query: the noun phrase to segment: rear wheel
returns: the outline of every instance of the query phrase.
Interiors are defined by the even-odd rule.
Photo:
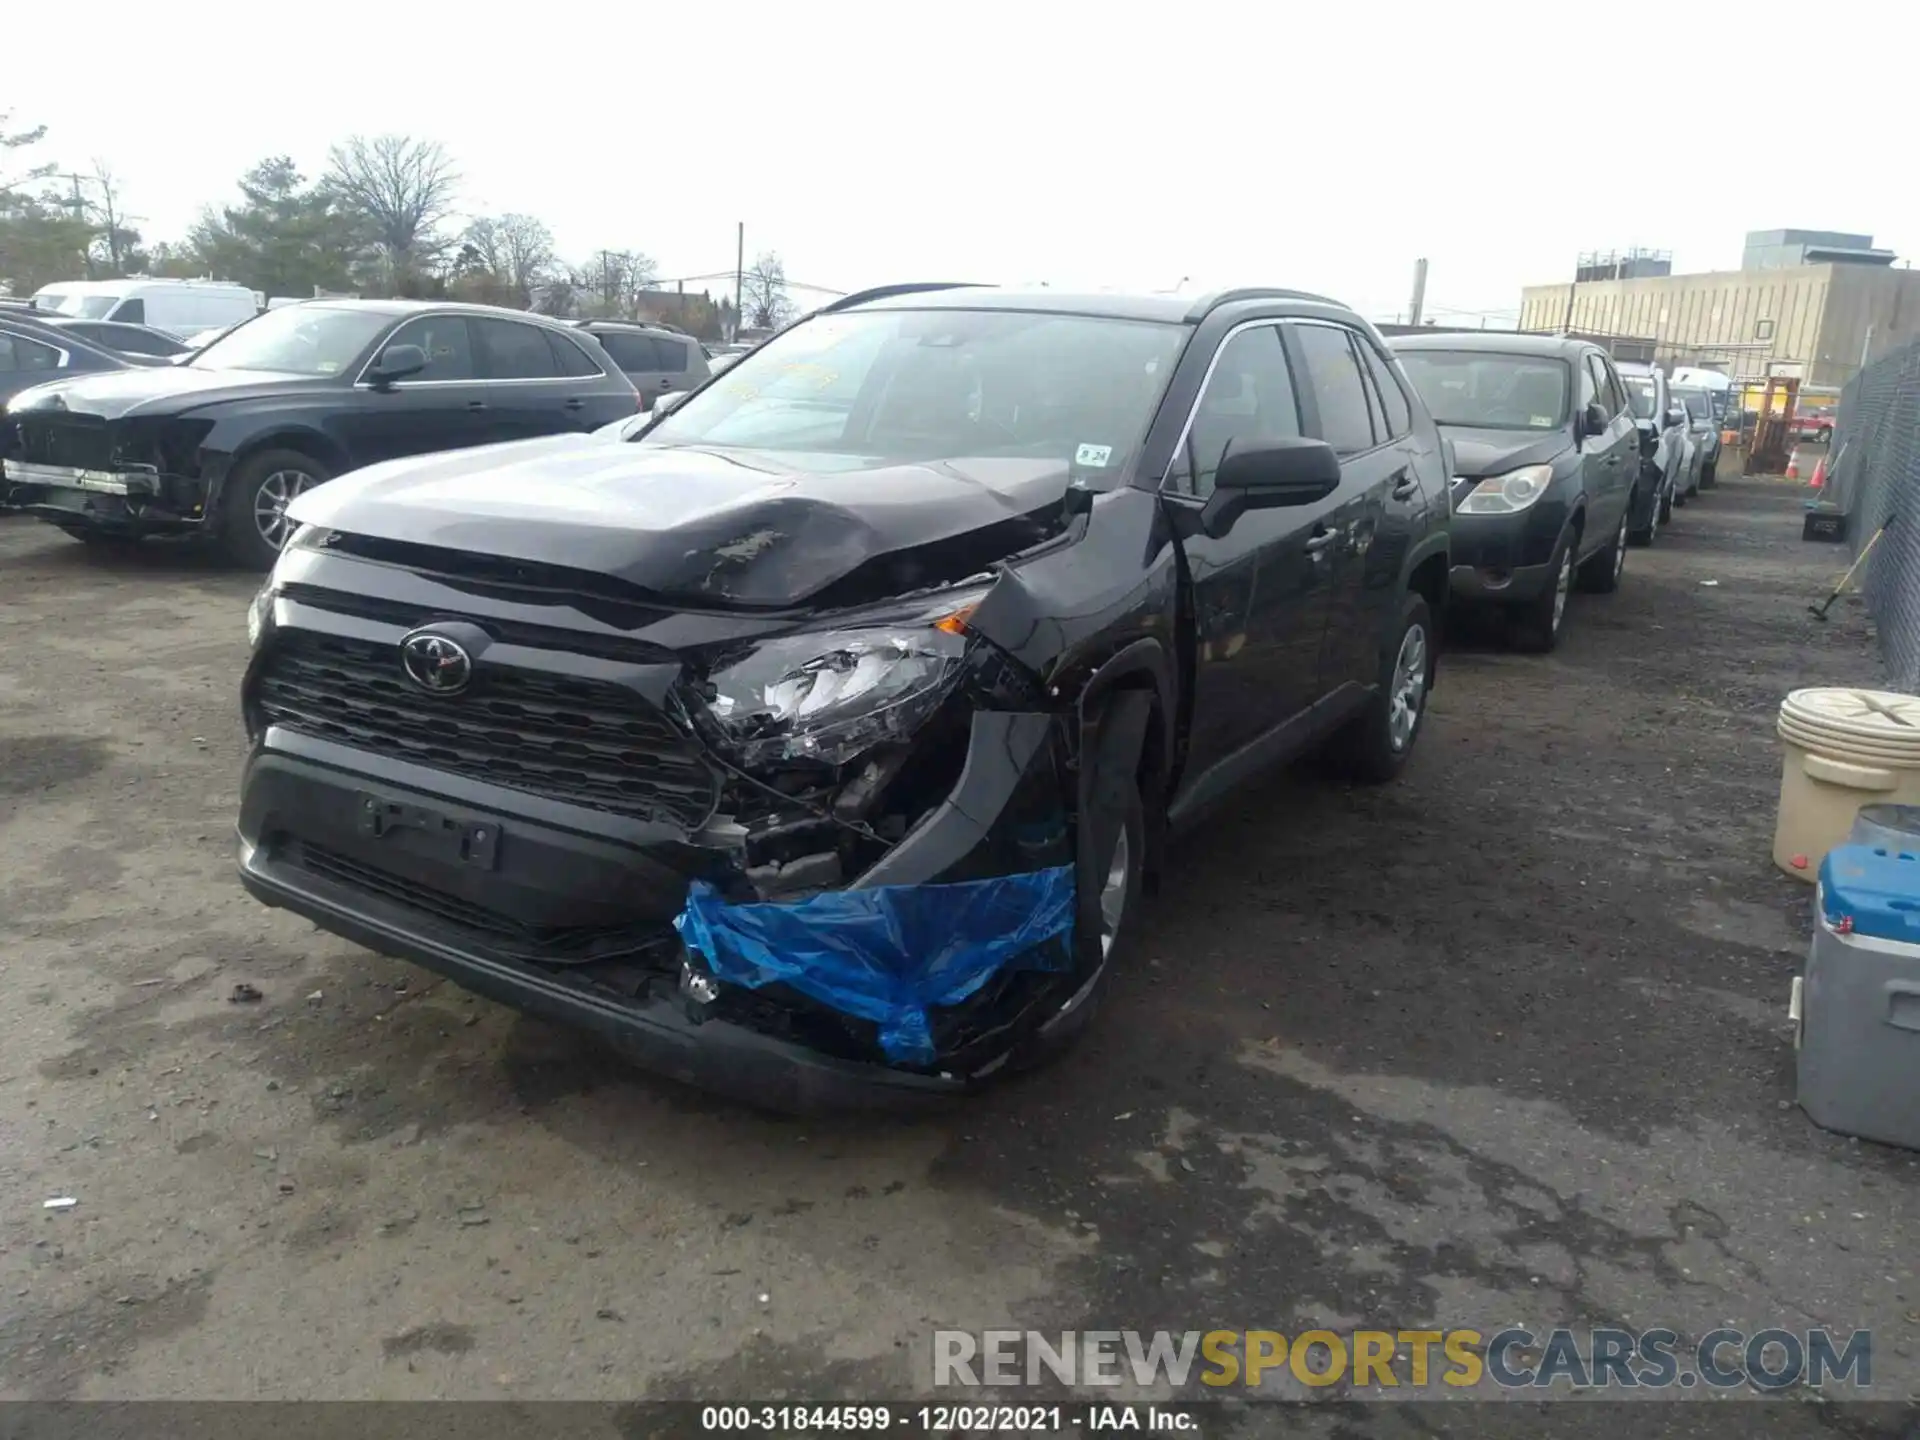
[[[1383,649],[1377,687],[1367,706],[1336,735],[1328,754],[1339,773],[1358,783],[1375,784],[1393,780],[1406,765],[1423,721],[1437,656],[1437,641],[1431,609],[1423,596],[1410,591],[1403,599],[1400,623]]]
[[[1581,588],[1594,593],[1611,593],[1618,589],[1624,569],[1628,547],[1628,535],[1633,502],[1631,498],[1612,540],[1608,546],[1588,559],[1579,567],[1578,578]]]
[[[1562,632],[1571,594],[1575,567],[1574,556],[1576,535],[1569,532],[1562,536],[1551,563],[1551,580],[1540,595],[1514,608],[1515,638],[1519,648],[1534,653],[1548,653],[1556,648]]]
[[[258,571],[270,569],[295,527],[286,511],[298,496],[332,477],[328,467],[300,452],[274,449],[256,452],[239,461],[230,473],[221,496],[220,534],[222,550],[232,563]]]

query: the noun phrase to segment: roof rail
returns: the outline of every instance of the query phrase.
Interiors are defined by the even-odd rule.
[[[976,288],[982,282],[906,282],[874,287],[835,299],[811,312],[816,315],[832,313],[861,304],[902,295],[962,288]]]
[[[1291,289],[1267,287],[1237,287],[1208,293],[1197,297],[1188,313],[1187,320],[1197,322],[1220,305],[1244,300],[1283,300],[1312,302],[1348,308],[1338,301],[1322,295]]]

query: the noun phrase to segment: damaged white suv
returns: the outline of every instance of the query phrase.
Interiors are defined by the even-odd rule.
[[[1391,778],[1414,747],[1431,687],[1449,567],[1447,479],[1436,429],[1374,330],[1344,306],[1291,291],[1237,290],[1197,300],[917,285],[851,296],[782,333],[636,433],[537,440],[375,465],[302,496],[291,513],[301,527],[254,604],[243,704],[251,741],[239,822],[241,877],[255,896],[503,1002],[598,1032],[645,1065],[767,1105],[802,1107],[947,1095],[1051,1052],[1080,1031],[1124,945],[1163,839],[1260,770],[1324,745],[1359,779]]]

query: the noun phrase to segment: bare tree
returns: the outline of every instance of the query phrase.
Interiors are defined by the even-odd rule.
[[[450,157],[439,143],[390,134],[371,138],[353,137],[331,148],[326,184],[339,201],[363,223],[387,263],[392,283],[402,288],[419,275],[446,247],[439,228],[449,216],[459,177]]]
[[[527,294],[553,271],[556,259],[553,237],[546,224],[535,217],[520,213],[507,213],[496,222],[498,250],[497,272],[520,293]]]
[[[129,261],[137,256],[141,237],[136,229],[131,228],[122,203],[118,178],[108,162],[96,158],[94,162],[93,188],[96,197],[87,204],[88,216],[98,232],[92,245],[97,259],[107,266],[112,275],[127,274]]]
[[[742,284],[741,312],[747,326],[762,329],[777,329],[793,316],[793,303],[787,293],[783,261],[776,253],[764,252],[756,258],[753,264],[745,273]]]
[[[637,313],[640,297],[657,279],[657,266],[651,257],[639,251],[603,249],[571,270],[572,284],[577,291],[593,295],[598,314],[607,317],[633,318]]]

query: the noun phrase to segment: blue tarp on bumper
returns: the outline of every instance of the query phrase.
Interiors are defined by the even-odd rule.
[[[840,1011],[878,1023],[881,1049],[894,1062],[928,1065],[936,1059],[927,1013],[929,1006],[958,1004],[1003,968],[1062,969],[1068,962],[1071,947],[1046,942],[1071,939],[1074,911],[1073,870],[1063,867],[953,884],[882,886],[868,889],[824,892],[793,903],[727,904],[709,884],[697,881],[675,925],[688,950],[702,957],[716,978],[753,989],[776,981]]]

